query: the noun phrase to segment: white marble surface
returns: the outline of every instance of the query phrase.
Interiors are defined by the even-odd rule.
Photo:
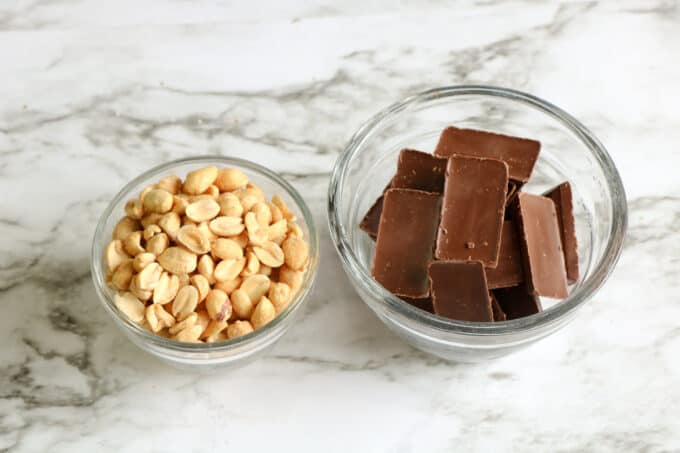
[[[680,452],[680,156],[680,62],[680,4],[673,0],[566,2],[506,1],[430,1],[398,7],[388,0],[266,2],[31,0],[0,3],[0,388],[0,451],[33,452],[117,451],[359,451],[382,452],[433,451]],[[503,360],[475,365],[451,365],[411,349],[384,328],[353,292],[341,269],[325,227],[325,192],[329,171],[339,151],[362,121],[394,100],[434,85],[487,82],[530,91],[567,109],[595,131],[610,150],[625,182],[630,204],[630,228],[625,250],[614,276],[574,322],[550,338]],[[306,194],[322,232],[322,267],[314,293],[297,325],[265,359],[233,372],[201,377],[177,371],[150,359],[125,339],[98,305],[89,274],[89,246],[95,223],[110,197],[136,173],[168,159],[207,153],[237,155],[267,164],[284,173]]]

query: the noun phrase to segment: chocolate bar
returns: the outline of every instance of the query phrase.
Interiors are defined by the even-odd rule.
[[[442,207],[441,218],[435,254],[437,259],[463,261],[478,260],[488,267],[497,267],[508,182],[508,167],[504,162],[493,159],[457,156],[453,156],[448,160]]]
[[[569,182],[564,182],[546,193],[545,196],[553,200],[556,210],[565,261],[567,280],[569,284],[577,283],[579,276],[578,249],[573,211],[573,201],[571,188]]]
[[[493,321],[493,314],[484,272],[483,264],[479,261],[458,262],[452,261],[435,261],[429,265],[429,274],[434,313],[440,316],[457,320],[482,322]]]
[[[542,307],[539,298],[529,293],[525,285],[520,285],[513,287],[498,289],[492,291],[495,299],[504,313],[508,320],[516,319],[534,314],[542,311]]]
[[[423,298],[429,296],[428,273],[428,265],[432,258],[432,254],[439,218],[441,195],[409,189],[390,189],[385,193],[382,214],[380,221],[372,270],[373,277],[389,291],[400,297]]]
[[[540,142],[524,138],[515,137],[477,130],[456,128],[451,126],[446,128],[441,134],[434,155],[442,157],[449,157],[453,155],[459,155],[499,159],[508,164],[509,178],[522,182],[528,181],[540,151]]]
[[[495,297],[492,290],[489,294],[490,299],[491,299],[493,319],[494,322],[504,321],[508,319],[502,308]]]
[[[444,184],[445,172],[447,160],[420,151],[408,149],[404,149],[400,153],[397,166],[397,171],[392,181],[392,188],[399,188],[419,190],[435,193],[442,193]]]
[[[381,215],[382,214],[384,198],[384,192],[373,204],[369,209],[362,220],[359,226],[364,231],[374,240],[377,238],[378,229]],[[386,190],[390,187],[389,187],[384,190]]]
[[[555,298],[564,298],[568,296],[565,266],[555,205],[550,198],[526,193],[519,193],[517,200],[517,219],[520,247],[523,260],[524,276],[527,287],[531,295]]]
[[[503,224],[499,256],[498,263],[496,268],[486,268],[486,274],[487,282],[489,289],[515,286],[519,284],[523,281],[522,255],[520,249],[516,228],[513,222],[506,220]]]

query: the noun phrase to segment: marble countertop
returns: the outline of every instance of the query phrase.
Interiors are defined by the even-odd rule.
[[[0,415],[0,451],[25,452],[355,451],[378,452],[439,451],[680,452],[680,203],[678,103],[680,96],[680,4],[674,0],[570,2],[431,0],[397,8],[388,0],[225,2],[162,0],[116,2],[24,0],[0,4]],[[622,175],[629,199],[630,223],[624,253],[612,278],[572,324],[536,345],[501,360],[473,365],[449,364],[408,347],[385,328],[355,294],[342,271],[325,226],[325,193],[332,163],[355,129],[369,116],[398,99],[432,86],[484,82],[525,90],[556,103],[583,121],[607,146]],[[138,350],[116,329],[99,305],[89,276],[89,250],[95,222],[109,200],[125,182],[149,167],[171,159],[208,153],[245,157],[277,169],[306,194],[321,231],[322,265],[315,289],[296,326],[264,359],[235,371],[199,376],[173,370]]]

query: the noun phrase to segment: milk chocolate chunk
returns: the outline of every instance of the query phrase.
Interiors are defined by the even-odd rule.
[[[492,290],[489,294],[491,300],[492,308],[493,320],[494,322],[505,321],[507,318],[506,314],[503,312],[502,308],[495,297]]]
[[[423,298],[417,298],[401,297],[401,299],[410,304],[422,310],[426,311],[430,313],[434,313],[433,308],[432,302],[432,298],[428,296]]]
[[[550,198],[526,193],[519,193],[517,200],[517,219],[520,247],[523,261],[524,277],[529,293],[536,296],[543,296],[553,298],[564,298],[568,296],[565,266],[555,205]]]
[[[492,291],[495,298],[508,320],[516,319],[534,314],[542,311],[542,307],[539,298],[529,293],[525,285],[521,285],[514,287],[498,289]]]
[[[453,156],[448,160],[442,205],[441,220],[437,238],[436,259],[460,261],[478,260],[488,267],[497,267],[508,182],[508,166],[500,160],[459,156]]]
[[[400,297],[423,298],[429,296],[428,265],[431,260],[439,219],[441,195],[408,189],[391,189],[385,192],[372,269],[373,277],[393,294]]]
[[[387,190],[391,187],[392,181],[390,181],[383,191],[382,195],[376,199],[376,200],[366,213],[359,226],[364,231],[374,240],[377,238],[378,229],[383,207],[384,195]]]
[[[443,158],[436,157],[430,154],[415,150],[405,149],[400,152],[397,168],[397,172],[392,181],[392,188],[399,188],[419,190],[436,193],[442,193],[444,184],[444,176],[447,160]]]
[[[493,321],[493,314],[484,272],[484,268],[481,262],[477,261],[464,262],[450,261],[433,261],[429,267],[429,274],[434,314],[456,320],[481,322],[488,321]]]
[[[503,224],[500,249],[498,263],[496,268],[486,268],[486,275],[488,287],[492,289],[515,286],[519,284],[523,281],[522,255],[520,249],[519,241],[514,222],[507,220]]]
[[[456,154],[468,156],[492,158],[502,160],[508,164],[510,178],[525,183],[530,177],[540,150],[540,142],[530,139],[515,137],[477,130],[448,127],[442,133],[434,154],[441,157],[448,157]]]
[[[578,249],[573,211],[573,206],[572,191],[569,182],[564,182],[546,193],[545,196],[551,198],[555,204],[565,261],[567,280],[569,284],[575,283],[579,277]]]

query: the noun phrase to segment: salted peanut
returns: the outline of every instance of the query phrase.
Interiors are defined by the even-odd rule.
[[[241,217],[237,217],[219,216],[209,222],[209,228],[215,235],[225,237],[236,236],[244,231],[245,227],[242,221]]]
[[[273,272],[273,268],[270,267],[265,265],[261,265],[259,270],[258,273],[259,274],[267,276],[271,276]]]
[[[268,240],[273,242],[279,246],[285,240],[288,229],[288,223],[286,219],[282,219],[268,226],[267,232]]]
[[[214,166],[207,167],[192,171],[187,174],[183,187],[183,191],[187,194],[192,195],[196,195],[201,194],[207,190],[215,181],[219,170]]]
[[[171,335],[175,335],[179,332],[189,327],[193,326],[197,323],[198,317],[197,313],[192,313],[181,321],[175,323],[175,325],[169,328],[169,332]]]
[[[304,235],[304,234],[301,228],[295,222],[289,221],[287,226],[288,230],[288,235],[302,239]]]
[[[244,211],[243,207],[239,199],[235,194],[231,193],[224,193],[218,196],[217,201],[220,206],[220,213],[222,216],[233,217],[241,217]]]
[[[249,242],[248,235],[247,231],[243,231],[242,233],[237,236],[231,237],[230,239],[234,240],[242,249],[246,249],[246,246],[247,248]]]
[[[142,217],[141,222],[141,224],[143,228],[145,228],[149,226],[149,225],[158,224],[163,215],[159,213],[147,213]]]
[[[272,282],[268,293],[268,297],[272,304],[273,304],[277,314],[287,307],[291,299],[291,289],[287,284],[283,283],[278,283]]]
[[[190,279],[190,275],[188,274],[179,274],[181,275],[177,275],[179,282],[179,289],[180,289],[191,284]]]
[[[127,254],[133,257],[141,253],[144,253],[145,251],[141,244],[143,236],[143,231],[136,231],[131,233],[130,233],[124,241],[123,244],[124,249]]]
[[[178,232],[181,226],[181,219],[178,213],[174,212],[170,212],[163,215],[158,222],[158,226],[167,234],[170,239],[175,240]]]
[[[241,170],[233,168],[226,168],[219,170],[215,183],[221,192],[230,192],[245,187],[248,183],[248,178]]]
[[[158,256],[158,262],[168,272],[179,275],[191,273],[196,269],[197,263],[197,255],[181,247],[169,247]]]
[[[144,315],[145,305],[132,294],[128,292],[117,294],[114,297],[114,302],[117,308],[134,323],[141,323],[144,319]]]
[[[239,275],[243,269],[246,263],[246,259],[242,257],[237,259],[228,259],[220,261],[216,266],[214,272],[214,278],[219,282],[224,282],[236,279]]]
[[[282,243],[281,248],[285,257],[285,264],[290,268],[294,270],[301,270],[306,264],[309,254],[308,246],[306,242],[298,237],[290,236]]]
[[[197,225],[197,227],[201,232],[211,243],[219,237],[217,235],[213,233],[209,226],[209,222],[201,222],[201,223]]]
[[[161,277],[163,270],[161,266],[157,263],[153,262],[144,267],[134,278],[138,279],[137,280],[137,285],[139,289],[146,290],[154,290],[156,287]]]
[[[214,257],[224,260],[235,259],[239,259],[243,257],[243,250],[238,243],[231,239],[222,238],[218,238],[213,243],[211,252]]]
[[[111,282],[113,286],[117,289],[121,291],[127,291],[129,287],[134,274],[133,262],[131,260],[127,260],[119,265],[113,273],[111,277]]]
[[[228,324],[226,321],[221,321],[211,320],[207,328],[203,332],[201,336],[207,343],[209,343],[226,340],[228,338],[222,332],[227,328]]]
[[[177,243],[185,247],[189,250],[199,255],[206,253],[210,250],[211,246],[208,238],[204,236],[197,226],[191,225],[186,225],[181,227],[177,234],[176,239]]]
[[[161,255],[169,246],[169,240],[168,236],[164,233],[159,233],[154,236],[149,240],[147,242],[146,247],[146,251],[153,254],[157,256]]]
[[[152,190],[156,189],[158,187],[154,184],[147,186],[141,191],[139,196],[138,198],[143,201],[144,197]]]
[[[249,212],[255,204],[261,201],[264,201],[264,197],[262,194],[251,188],[246,188],[238,191],[234,192],[238,198],[245,212]]]
[[[150,330],[154,333],[158,332],[165,327],[160,320],[157,315],[157,307],[161,307],[156,304],[153,304],[146,307],[145,314],[146,324]],[[160,309],[162,313],[166,313],[165,310]]]
[[[152,297],[153,291],[151,290],[143,290],[138,287],[138,282],[136,276],[133,276],[130,282],[128,290],[133,294],[140,300],[144,302],[148,301]]]
[[[181,226],[190,225],[198,226],[198,223],[190,219],[189,219],[186,215],[181,218]]]
[[[126,216],[122,218],[116,225],[113,230],[112,235],[112,240],[120,240],[124,241],[129,235],[136,231],[140,230],[141,226],[139,221],[131,217]]]
[[[274,306],[268,298],[263,296],[258,303],[255,308],[251,316],[250,320],[252,325],[255,329],[259,329],[272,320],[276,315],[276,311]]]
[[[212,335],[204,338],[205,343],[211,343],[222,342],[228,340],[228,337],[226,333],[226,327],[227,323],[225,321],[225,330],[216,334],[217,335]]]
[[[147,212],[163,214],[171,210],[173,205],[173,195],[165,190],[159,189],[151,189],[142,199],[143,207],[145,212]]]
[[[254,213],[249,211],[245,216],[245,225],[247,230],[248,238],[249,243],[253,245],[258,246],[262,245],[267,239],[268,235],[267,228],[264,228],[258,223]]]
[[[292,292],[295,292],[302,286],[304,272],[294,270],[286,266],[282,266],[279,271],[279,281],[286,284],[291,288]]]
[[[226,321],[231,316],[232,310],[232,306],[227,293],[218,289],[214,289],[209,292],[205,302],[206,309],[211,319],[218,321]]]
[[[144,240],[148,240],[152,238],[155,235],[163,231],[161,229],[157,224],[153,224],[148,226],[143,230],[143,236]]]
[[[125,251],[121,240],[114,240],[110,242],[105,251],[105,262],[106,266],[109,271],[115,271],[118,266],[122,263],[130,259],[130,258]]]
[[[210,284],[214,284],[215,282],[214,274],[215,264],[213,260],[210,255],[206,254],[199,258],[197,267],[200,274],[207,279]]]
[[[214,289],[218,289],[223,291],[228,294],[230,294],[240,286],[242,282],[242,278],[240,277],[234,278],[236,279],[220,282],[216,282],[214,285]]]
[[[204,200],[194,201],[186,207],[186,216],[193,221],[198,223],[211,220],[217,216],[220,212],[220,207],[218,203],[212,199],[202,199]]]
[[[278,207],[283,217],[288,220],[294,220],[295,218],[294,214],[290,211],[286,204],[277,194],[272,197],[272,203]]]
[[[257,185],[251,182],[249,182],[246,187],[246,189],[251,191],[258,199],[260,201],[266,201],[266,196],[263,190]]]
[[[237,338],[245,335],[254,331],[253,326],[247,321],[237,321],[227,327],[227,335],[229,339]]]
[[[195,287],[198,291],[199,295],[199,303],[206,299],[207,296],[211,289],[209,281],[202,275],[197,274],[190,277],[190,281],[191,285]]]
[[[196,312],[197,316],[196,325],[200,326],[201,328],[201,334],[203,333],[210,323],[211,321],[210,317],[207,312],[207,311],[203,309],[201,310]]]
[[[284,263],[284,252],[281,247],[272,241],[268,241],[260,246],[253,247],[253,251],[261,263],[267,266],[274,268],[281,267]]]
[[[137,272],[141,271],[150,264],[155,262],[156,256],[151,253],[146,252],[138,255],[134,258],[132,262],[134,270]]]
[[[241,273],[241,276],[246,277],[253,275],[258,273],[260,268],[260,261],[257,256],[254,252],[249,250],[246,254],[246,259],[247,261],[245,266]]]
[[[179,193],[182,187],[182,182],[180,177],[176,175],[169,175],[160,179],[157,185],[158,188],[166,191],[173,195],[175,195]]]
[[[153,302],[156,304],[166,304],[172,301],[176,296],[180,287],[180,282],[178,276],[163,272],[153,292]]]
[[[245,278],[240,288],[242,290],[247,294],[251,301],[257,302],[268,292],[270,285],[270,280],[266,275],[257,274]]]
[[[255,215],[257,221],[261,227],[266,228],[271,223],[272,219],[272,214],[271,210],[266,202],[259,201],[253,206],[251,210]]]
[[[194,312],[198,303],[199,294],[197,289],[192,286],[185,286],[179,290],[172,304],[172,314],[177,320],[181,321]]]
[[[180,216],[184,215],[189,202],[188,196],[184,194],[178,194],[173,197],[173,206],[172,211]]]
[[[233,311],[239,319],[249,319],[255,307],[254,303],[252,301],[246,292],[242,289],[237,289],[232,292],[230,296]]]
[[[143,205],[140,199],[136,198],[127,201],[124,209],[127,216],[134,219],[138,220],[142,218],[143,214],[144,214]]]
[[[281,211],[278,206],[271,202],[266,202],[269,207],[272,214],[272,218],[271,223],[275,223],[285,219]]]
[[[207,195],[214,200],[218,200],[217,199],[220,194],[220,190],[217,186],[213,184],[213,185],[209,186],[207,190],[200,195]]]
[[[174,339],[181,342],[193,343],[200,342],[199,338],[203,330],[202,326],[198,325],[194,325],[183,330],[176,334],[173,338]]]

